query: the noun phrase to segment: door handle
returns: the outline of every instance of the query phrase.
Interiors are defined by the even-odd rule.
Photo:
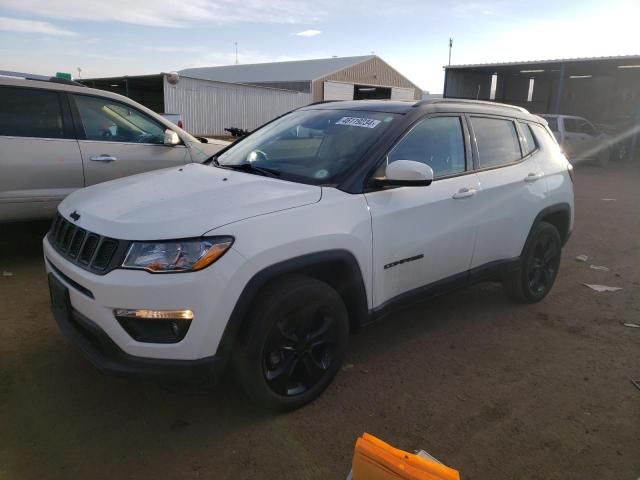
[[[107,162],[112,162],[117,160],[117,158],[111,155],[107,154],[103,154],[99,155],[90,157],[91,162],[92,161]]]
[[[540,179],[543,178],[544,174],[531,172],[525,177],[524,181],[530,183],[531,183],[535,182]]]
[[[464,187],[466,188],[462,188],[451,197],[454,199],[461,199],[468,198],[475,195],[477,190],[474,188],[470,188]]]

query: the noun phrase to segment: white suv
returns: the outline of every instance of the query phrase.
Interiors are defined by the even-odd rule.
[[[573,223],[572,169],[543,120],[518,107],[464,100],[437,100],[414,103],[376,101],[338,102],[311,105],[278,118],[213,157],[208,165],[192,164],[108,182],[75,192],[61,203],[58,216],[43,243],[54,314],[61,329],[101,369],[118,372],[218,376],[230,360],[237,378],[255,400],[279,410],[299,407],[319,395],[332,380],[345,357],[349,332],[384,315],[400,304],[482,280],[502,281],[510,297],[522,302],[538,302],[550,291],[558,271],[562,246],[569,237]]]

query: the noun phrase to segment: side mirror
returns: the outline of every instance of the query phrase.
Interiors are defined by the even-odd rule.
[[[170,129],[166,129],[164,133],[164,144],[170,146],[174,146],[180,144],[181,142],[180,138],[176,132]]]
[[[397,160],[387,165],[384,178],[378,178],[374,179],[376,185],[381,186],[427,186],[431,184],[434,177],[434,173],[431,167],[423,163],[410,160]]]

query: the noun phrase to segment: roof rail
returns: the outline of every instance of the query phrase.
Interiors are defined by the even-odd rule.
[[[417,107],[428,104],[445,103],[477,104],[513,109],[518,111],[522,113],[529,113],[525,108],[513,105],[490,101],[482,100],[469,99],[455,98],[442,98],[440,99],[431,99],[421,100],[416,103],[412,106]]]
[[[70,85],[77,86],[86,87],[86,86],[78,82],[61,78],[27,73],[21,72],[10,71],[6,71],[0,70],[0,77],[6,77],[23,79],[27,80],[44,81],[54,83]]]

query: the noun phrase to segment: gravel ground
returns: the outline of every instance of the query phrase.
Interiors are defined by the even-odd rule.
[[[39,242],[48,224],[0,225],[0,479],[177,478],[253,479],[257,478],[344,479],[348,473],[355,440],[365,430],[403,449],[422,448],[460,471],[463,479],[637,479],[640,475],[640,392],[629,380],[640,379],[640,330],[623,326],[622,322],[640,322],[640,168],[612,163],[608,168],[586,167],[576,169],[577,212],[574,233],[565,250],[560,273],[552,293],[538,305],[522,306],[509,303],[498,285],[484,284],[409,308],[353,336],[346,367],[320,399],[305,408],[283,416],[267,413],[249,404],[230,380],[213,390],[205,386],[162,383],[103,375],[94,369],[60,335],[51,316]],[[585,282],[623,287],[616,293],[596,293],[581,285]],[[609,267],[609,272],[590,269],[590,263]],[[590,257],[586,264],[574,260],[579,253]]]

